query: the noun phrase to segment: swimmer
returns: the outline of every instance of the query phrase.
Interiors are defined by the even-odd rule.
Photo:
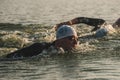
[[[76,17],[78,18],[75,18],[69,21],[63,22],[60,23],[55,25],[54,28],[55,26],[55,30],[57,30],[57,28],[58,28],[62,25],[66,24],[67,25],[71,25],[83,23],[94,27],[91,31],[93,31],[91,32],[95,31],[95,34],[93,36],[96,38],[101,38],[107,35],[108,34],[112,34],[116,32],[115,28],[118,27],[120,27],[120,18],[112,25],[106,23],[106,21],[104,19],[96,18],[80,17]]]
[[[6,57],[9,58],[15,58],[30,57],[35,56],[44,53],[44,51],[48,51],[48,53],[50,53],[49,51],[50,49],[54,49],[54,51],[56,50],[55,54],[57,54],[57,50],[58,51],[60,52],[58,53],[60,54],[64,52],[65,51],[71,51],[76,48],[76,47],[78,44],[78,37],[76,32],[74,28],[70,26],[66,25],[63,25],[57,29],[56,34],[56,40],[50,43],[45,42],[41,43],[35,43],[29,46],[13,52],[7,55]],[[61,53],[59,50],[63,50],[62,51]]]
[[[110,25],[106,24],[105,20],[96,18],[78,17],[80,18],[76,18],[66,22],[63,22],[54,26],[54,27],[56,31],[56,40],[50,43],[45,42],[41,43],[35,43],[29,46],[13,52],[7,55],[6,57],[9,58],[14,58],[29,57],[35,56],[43,53],[45,51],[43,50],[49,51],[49,49],[54,49],[59,52],[59,50],[61,50],[63,51],[59,53],[63,53],[65,51],[71,51],[77,47],[78,43],[78,38],[77,33],[74,28],[73,28],[70,26],[69,25],[77,24],[80,23],[84,23],[94,27],[92,31],[96,31],[94,35],[94,36],[99,38],[100,37],[106,36],[108,33],[112,33],[115,32],[116,25],[118,27],[120,27],[120,19],[119,19],[112,25]],[[58,52],[54,53],[57,54],[57,53]]]

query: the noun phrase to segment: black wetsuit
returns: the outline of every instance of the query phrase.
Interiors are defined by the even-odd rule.
[[[48,49],[50,46],[54,46],[55,44],[54,43],[56,42],[48,43],[45,42],[41,43],[35,43],[29,46],[16,51],[11,53],[6,56],[6,58],[12,58],[25,57],[30,57],[35,56],[41,53],[44,49]]]
[[[91,30],[94,31],[95,31],[100,28],[98,25],[101,25],[105,23],[106,21],[102,19],[94,18],[83,17],[79,17],[77,18],[78,22],[78,23],[82,23],[92,26],[96,27]]]

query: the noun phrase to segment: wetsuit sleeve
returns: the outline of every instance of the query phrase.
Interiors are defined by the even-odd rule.
[[[11,53],[6,56],[8,58],[12,58],[25,57],[30,57],[35,56],[41,53],[43,50],[48,48],[48,46],[49,48],[51,44],[49,43],[35,43],[29,46],[16,51]]]
[[[94,27],[91,31],[95,31],[101,27],[98,25],[103,25],[106,21],[102,19],[98,18],[94,18],[82,17],[78,17],[76,18],[72,20],[71,19],[72,24],[74,24],[83,23],[91,26],[95,26]]]
[[[62,25],[71,25],[83,23],[88,25],[96,27],[91,31],[94,31],[98,29],[99,27],[99,25],[101,25],[105,23],[105,20],[97,18],[93,18],[83,17],[78,17],[76,18],[75,18],[69,21],[63,22],[59,24],[56,25],[56,31],[57,29],[58,28]]]
[[[105,20],[97,18],[91,18],[83,17],[79,17],[77,18],[76,19],[76,20],[74,24],[83,23],[88,25],[93,26],[101,25],[105,23]],[[74,19],[73,20],[74,22]]]

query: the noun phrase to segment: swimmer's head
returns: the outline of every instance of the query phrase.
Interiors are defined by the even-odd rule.
[[[61,27],[57,29],[56,35],[56,39],[61,39],[69,36],[73,36],[73,35],[77,37],[77,34],[74,28],[70,26],[66,25],[61,25],[63,26],[59,26]]]
[[[106,28],[100,28],[100,29],[96,31],[95,36],[96,38],[100,38],[106,36],[108,32]]]
[[[78,43],[78,37],[76,32],[75,29],[70,26],[66,25],[64,25],[60,26],[57,30],[56,35],[56,39],[55,46],[57,47],[61,47],[65,50],[70,50],[74,48],[76,48],[76,46]]]

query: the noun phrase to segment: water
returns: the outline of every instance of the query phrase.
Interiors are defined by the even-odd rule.
[[[7,54],[12,51],[16,50],[33,43],[34,42],[40,42],[45,41],[50,42],[54,40],[55,38],[55,33],[52,29],[53,25],[60,22],[69,20],[79,16],[96,17],[105,19],[108,23],[113,23],[118,17],[119,19],[120,11],[120,4],[119,6],[120,0],[100,0],[102,1],[94,0],[60,0],[34,0],[36,1],[30,0],[0,0],[0,80],[119,80],[120,78],[120,67],[119,69],[120,63],[120,53],[119,55],[120,49],[120,31],[118,28],[118,33],[113,35],[109,35],[104,38],[100,39],[92,39],[80,40],[81,43],[78,51],[74,54],[67,54],[56,56],[42,56],[44,57],[38,56],[30,58],[18,59],[5,59],[3,55]],[[90,31],[90,28],[86,27],[82,25],[77,25],[77,31],[79,35],[80,36],[85,34]],[[26,24],[33,24],[31,25],[24,25]]]
[[[102,57],[98,55],[84,55],[79,54],[77,55],[70,55],[48,58],[31,59],[23,60],[15,60],[11,61],[7,60],[5,61],[1,61],[0,65],[0,79],[3,80],[9,79],[10,80],[119,80],[120,76],[120,67],[119,69],[120,63],[119,58],[120,56],[113,56],[113,57],[106,55],[108,56],[104,56],[104,53]]]
[[[30,0],[0,0],[0,22],[3,23],[7,22],[16,23],[26,23],[24,24],[31,23],[37,23],[53,25],[62,21],[64,21],[72,19],[79,16],[94,17],[102,18],[106,20],[111,23],[112,22],[116,20],[119,17],[120,13],[120,9],[119,5],[120,1],[118,0],[100,0],[102,1],[94,0],[89,1],[87,0],[69,0],[71,1],[65,0],[50,0],[52,1],[44,0],[34,0],[36,1]]]

